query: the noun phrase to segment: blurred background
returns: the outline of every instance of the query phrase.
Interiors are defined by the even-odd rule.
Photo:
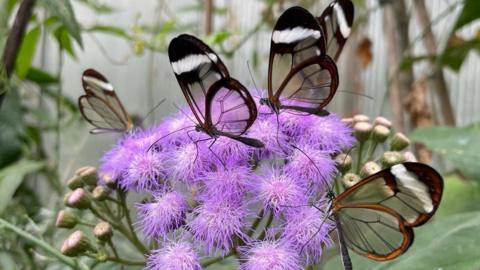
[[[54,239],[53,222],[56,208],[65,188],[63,182],[76,168],[86,165],[96,166],[101,155],[119,138],[115,135],[89,135],[91,127],[80,116],[76,101],[82,93],[81,74],[86,68],[94,68],[103,73],[114,86],[129,113],[142,120],[162,98],[167,100],[141,123],[146,126],[156,123],[176,110],[173,104],[185,104],[165,51],[169,41],[178,34],[186,32],[199,36],[220,54],[233,76],[255,92],[253,80],[261,90],[266,87],[270,38],[273,25],[281,12],[292,5],[301,5],[318,17],[330,0],[231,0],[179,0],[175,1],[157,0],[22,0],[0,0],[0,51],[2,58],[0,81],[1,102],[0,113],[0,215],[48,239]],[[395,129],[408,135],[416,144],[412,149],[422,162],[431,163],[446,175],[446,192],[438,218],[469,213],[456,219],[474,226],[461,232],[480,228],[480,220],[475,211],[480,210],[480,125],[480,20],[480,0],[354,0],[356,11],[353,32],[338,63],[341,84],[329,109],[345,118],[361,113],[371,117],[384,116],[391,120]],[[19,242],[16,236],[0,230],[0,269],[7,269],[4,262],[21,260],[25,269],[37,269],[33,266],[39,260],[39,269],[48,264],[25,242]],[[476,247],[471,248],[463,242],[441,243],[436,244],[435,259],[454,249],[461,249],[456,257],[464,263],[460,269],[479,269],[480,253]],[[424,245],[417,246],[418,251],[434,246],[426,239]],[[424,261],[413,252],[413,258],[404,259],[417,263]],[[432,230],[431,238],[439,238],[445,232]],[[479,239],[476,235],[461,234],[464,239]],[[253,78],[249,75],[247,61],[251,67]],[[452,230],[461,230],[452,223]],[[404,269],[400,262],[395,269]],[[450,254],[448,262],[455,261]]]

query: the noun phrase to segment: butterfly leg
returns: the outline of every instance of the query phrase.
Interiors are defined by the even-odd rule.
[[[213,138],[215,139],[212,141],[208,147],[208,148],[213,155],[219,160],[222,165],[223,165],[224,169],[226,169],[226,165],[222,159],[211,149],[214,144],[217,140],[217,138]]]

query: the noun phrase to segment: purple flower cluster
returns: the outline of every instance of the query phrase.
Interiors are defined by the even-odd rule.
[[[318,209],[325,209],[325,203],[317,198],[323,198],[336,172],[333,156],[353,145],[354,141],[351,129],[334,114],[326,117],[292,114],[283,111],[278,117],[260,105],[258,118],[245,135],[260,140],[265,144],[265,148],[255,149],[234,140],[224,137],[217,138],[214,145],[205,134],[196,131],[187,109],[183,108],[179,113],[166,119],[157,126],[144,130],[137,130],[126,135],[102,157],[101,172],[114,178],[118,187],[128,191],[152,194],[150,199],[137,205],[138,212],[137,227],[148,241],[156,241],[160,248],[151,252],[145,269],[201,269],[200,258],[241,252],[239,268],[247,270],[282,269],[301,269],[320,260],[323,247],[331,245],[331,240],[328,235],[333,226]],[[317,208],[310,207],[311,202],[316,202]],[[258,222],[262,217],[265,222]]]

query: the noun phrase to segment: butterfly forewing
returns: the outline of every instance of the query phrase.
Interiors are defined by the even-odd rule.
[[[199,124],[204,125],[205,121],[206,96],[211,86],[220,80],[229,77],[228,71],[225,66],[216,53],[212,50],[200,40],[190,35],[182,34],[171,41],[168,51],[172,68],[178,81],[183,93]]]
[[[103,130],[107,132],[113,131],[120,132],[124,132],[132,128],[133,124],[131,120],[115,92],[113,87],[103,75],[92,69],[87,69],[82,76],[82,84],[86,94],[81,96],[78,101],[78,104],[81,112],[85,119],[97,128],[94,133],[101,132]]]
[[[357,253],[375,260],[388,260],[397,257],[407,250],[413,240],[413,233],[411,228],[405,225],[401,216],[391,209],[378,205],[360,204],[341,207],[336,213],[337,229],[342,230],[346,245]]]
[[[243,134],[252,125],[256,118],[257,112],[255,104],[253,99],[246,88],[236,80],[232,79],[225,79],[219,81],[211,87],[207,96],[207,117],[208,115],[207,123],[211,123],[218,131],[238,136]]]
[[[392,209],[398,213],[405,221],[408,226],[417,226],[426,222],[435,212],[440,202],[443,189],[443,180],[440,174],[427,165],[421,163],[409,162],[399,164],[368,177],[343,193],[335,199],[334,204],[339,205],[349,205],[361,203],[367,203],[378,204]]]
[[[279,108],[283,102],[284,108],[300,110],[304,108],[309,112],[319,111],[326,106],[333,96],[338,85],[338,75],[335,63],[325,54],[325,39],[316,18],[306,10],[300,7],[293,7],[286,10],[277,21],[272,33],[268,77],[268,92],[270,102]]]
[[[324,11],[320,17],[318,17],[318,21],[322,29],[326,39],[326,49],[327,54],[337,60],[340,55],[347,40],[350,35],[354,17],[354,4],[349,0],[334,0]]]

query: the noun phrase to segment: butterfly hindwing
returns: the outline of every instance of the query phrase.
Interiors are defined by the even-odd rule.
[[[407,250],[413,239],[412,227],[419,226],[425,223],[433,216],[439,205],[443,191],[443,179],[437,171],[425,164],[413,162],[405,162],[379,172],[364,179],[335,198],[333,202],[334,208],[333,212],[339,221],[339,229],[343,230],[347,244],[350,248],[360,254],[376,260],[387,260],[395,258]]]
[[[268,74],[268,93],[270,103],[277,108],[290,109],[311,113],[318,113],[330,102],[338,86],[338,72],[334,62],[326,53],[326,41],[321,28],[316,18],[306,10],[298,6],[287,9],[279,18],[272,33]]]
[[[103,75],[92,69],[87,69],[82,76],[82,84],[86,94],[79,98],[78,103],[81,113],[87,121],[96,127],[91,133],[114,132],[124,132],[133,128],[133,124],[125,109],[116,94],[113,87]]]

